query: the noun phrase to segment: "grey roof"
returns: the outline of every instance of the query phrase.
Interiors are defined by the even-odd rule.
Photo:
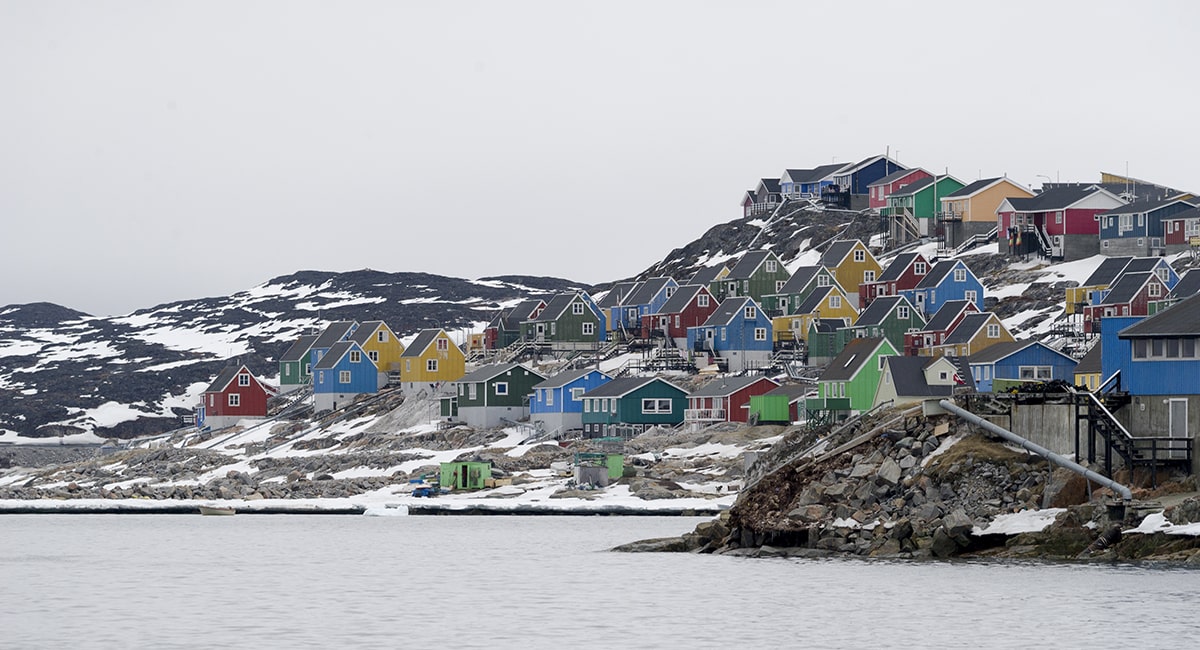
[[[1119,276],[1121,272],[1133,258],[1129,256],[1124,256],[1120,257],[1110,257],[1105,259],[1088,277],[1081,286],[1106,286],[1110,284]]]
[[[854,339],[837,355],[821,375],[820,381],[849,381],[868,360],[885,339],[872,337]]]
[[[675,292],[662,306],[656,313],[661,314],[666,314],[681,313],[701,291],[707,292],[707,286],[696,284],[695,285],[689,284],[677,288]],[[715,298],[710,298],[710,300],[715,300]]]
[[[855,327],[864,326],[872,326],[881,324],[884,320],[897,306],[901,304],[911,306],[907,299],[902,296],[882,296],[875,299],[860,313],[854,324]]]
[[[766,189],[768,193],[780,193],[780,186],[779,179],[775,178],[762,178],[760,181],[760,185]]]
[[[519,330],[521,323],[533,317],[533,313],[540,307],[544,305],[545,301],[541,299],[528,299],[522,301],[515,306],[505,312],[501,320],[504,329],[510,331]]]
[[[722,325],[728,325],[742,310],[746,306],[756,305],[750,297],[732,297],[723,301],[718,307],[706,320],[702,326],[707,327]]]
[[[857,239],[852,239],[848,240],[839,240],[832,242],[820,259],[821,265],[831,268],[837,267],[840,263],[861,241]]]
[[[938,361],[941,357],[905,356],[889,356],[886,360],[897,396],[928,397],[935,397],[948,396],[953,394],[954,385],[928,385],[923,372],[929,365]],[[947,358],[952,364],[954,360]],[[956,372],[961,373],[956,366]]]
[[[557,388],[562,387],[591,373],[596,372],[611,380],[611,376],[595,368],[583,368],[564,371],[556,374],[535,385],[535,389]]]
[[[824,165],[809,169],[798,169],[794,170],[790,169],[786,171],[787,175],[796,183],[811,183],[818,182],[833,175],[838,172],[847,167],[847,163],[831,163],[833,164]]]
[[[420,331],[417,336],[401,355],[403,357],[420,357],[433,341],[443,330],[435,328],[433,329],[425,329]]]
[[[384,325],[383,321],[378,320],[374,321],[367,321],[360,324],[353,334],[348,339],[357,342],[360,346],[370,341],[375,332],[379,327]]]
[[[1179,281],[1169,295],[1170,298],[1177,299],[1187,298],[1200,292],[1200,270],[1195,269],[1191,269],[1182,276]]]
[[[1006,341],[995,343],[984,348],[968,358],[969,362],[973,364],[986,363],[993,363],[1039,342],[1027,338],[1026,340]]]
[[[846,327],[845,319],[839,318],[826,318],[814,320],[810,327],[810,331],[814,328],[817,332],[828,333],[833,332],[842,327]]]
[[[312,346],[313,348],[322,349],[330,349],[334,344],[347,338],[356,325],[356,321],[339,321],[330,324],[322,332]]]
[[[576,292],[559,293],[552,297],[540,314],[536,317],[525,320],[527,321],[548,322],[557,320],[575,300],[580,294]]]
[[[312,370],[331,369],[335,367],[337,363],[351,348],[359,346],[356,342],[348,340],[335,343],[324,356],[323,355]]]
[[[813,389],[813,384],[797,383],[783,384],[776,388],[763,394],[772,396],[779,395],[783,395],[789,398],[789,403],[795,402],[805,397],[808,392]]]
[[[934,182],[943,177],[927,177],[919,179],[892,192],[889,197],[898,197],[910,196],[927,187],[931,186]]]
[[[1183,202],[1190,206],[1191,204],[1176,198],[1151,198],[1153,199],[1140,200],[1118,207],[1103,213],[1103,215],[1113,215],[1147,213],[1177,203]]]
[[[927,322],[923,331],[943,331],[948,330],[960,313],[974,305],[972,302],[965,300],[953,300],[945,302]]]
[[[1200,295],[1193,295],[1152,316],[1146,318],[1137,323],[1126,328],[1118,334],[1118,338],[1131,338],[1177,336],[1200,336]]]
[[[797,268],[790,277],[778,293],[778,295],[793,294],[801,292],[818,274],[825,267],[819,266],[806,266]],[[832,281],[837,282],[833,278],[832,273],[829,273]]]
[[[765,250],[756,250],[745,253],[735,266],[731,270],[724,280],[741,280],[750,278],[758,268],[768,257],[772,255],[772,251]]]
[[[721,270],[729,268],[722,264],[719,264],[699,269],[686,284],[702,284],[706,285],[716,281]]]
[[[455,383],[463,384],[472,383],[486,382],[515,368],[521,368],[538,377],[544,378],[543,374],[517,363],[507,363],[493,364],[482,366],[458,379]]]
[[[930,173],[920,168],[914,168],[910,169],[902,169],[887,175],[867,186],[870,187],[889,184],[903,178],[916,172],[921,172]]]
[[[716,378],[689,394],[689,397],[707,397],[728,396],[762,380],[778,384],[769,378],[760,376],[746,376],[732,377],[724,376]]]
[[[991,320],[996,316],[990,312],[967,314],[950,333],[945,338],[942,345],[953,345],[967,343]]]
[[[965,263],[953,259],[939,261],[932,266],[929,271],[917,284],[915,288],[921,289],[937,287],[950,273],[954,269],[961,265],[968,273],[972,273]]]
[[[1102,347],[1101,343],[1098,339],[1091,348],[1077,364],[1074,371],[1076,374],[1093,373],[1100,373],[1102,370]]]
[[[834,288],[831,286],[815,288],[806,298],[794,311],[795,314],[811,314],[817,312],[822,302]]]
[[[1112,305],[1127,304],[1134,300],[1141,289],[1154,275],[1149,272],[1140,272],[1132,273],[1126,272],[1121,274],[1117,281],[1109,290],[1100,304],[1105,305]]]
[[[285,362],[298,361],[307,357],[312,346],[318,337],[318,335],[302,335],[289,347],[281,357],[280,361]]]
[[[672,285],[678,286],[676,282],[670,277],[655,277],[647,280],[641,283],[640,286],[627,295],[626,299],[622,301],[622,305],[640,305],[649,304],[657,294],[665,288]]]
[[[620,282],[613,285],[599,302],[598,306],[602,308],[612,308],[620,305],[625,297],[633,290],[637,283],[632,280],[627,282]]]
[[[1098,184],[1075,186],[1057,186],[1047,189],[1033,197],[1017,197],[1009,198],[1008,201],[1015,211],[1025,213],[1041,212],[1064,209],[1097,192],[1102,190]]]
[[[915,261],[919,258],[924,259],[922,254],[913,252],[915,253],[903,253],[897,256],[880,274],[874,282],[884,282],[897,280],[902,276],[904,271]]]
[[[962,188],[944,196],[943,198],[959,198],[968,197],[990,186],[995,183],[1005,179],[1005,177],[997,177],[978,180],[966,185]]]
[[[219,392],[223,391],[238,373],[241,370],[247,368],[243,365],[226,366],[209,385],[205,392]]]
[[[685,395],[687,391],[661,378],[655,377],[627,377],[615,379],[585,393],[583,397],[621,397],[653,382],[661,382],[675,388]]]
[[[1169,267],[1169,265],[1164,258],[1158,257],[1134,257],[1129,260],[1125,267],[1121,270],[1121,275],[1133,272],[1151,272],[1157,269],[1161,265]]]
[[[1193,207],[1166,217],[1167,220],[1186,219],[1191,219],[1200,218],[1200,207]],[[1200,198],[1194,198],[1187,201],[1190,204],[1200,203]]]
[[[884,159],[886,156],[882,154],[875,154],[856,163],[845,165],[842,169],[838,170],[837,175],[851,174],[858,171],[880,159]],[[889,158],[889,162],[899,165],[899,163],[896,163]]]

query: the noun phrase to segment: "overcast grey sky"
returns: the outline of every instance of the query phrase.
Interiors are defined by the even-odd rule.
[[[1200,189],[1195,100],[1200,3],[1190,2],[645,2],[153,2],[0,0],[0,215],[3,225],[0,304],[50,301],[99,315],[119,314],[167,301],[229,294],[300,269],[422,271],[470,278],[500,274],[555,275],[593,284],[633,275],[715,225],[738,217],[741,194],[762,176],[891,151],[904,164],[948,171],[966,181],[1005,173],[1031,186],[1049,177],[1092,181],[1105,169],[1188,189]]]

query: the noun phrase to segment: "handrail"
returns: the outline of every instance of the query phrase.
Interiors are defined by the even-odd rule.
[[[954,404],[948,400],[939,400],[939,405],[946,410],[971,423],[980,426],[989,431],[1032,452],[1045,458],[1052,463],[1083,476],[1088,480],[1109,488],[1120,495],[1127,502],[1133,499],[1131,489],[1082,466],[1066,458],[1028,440]]]

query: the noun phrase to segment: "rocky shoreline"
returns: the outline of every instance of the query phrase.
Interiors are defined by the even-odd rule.
[[[841,432],[808,433],[783,440],[752,472],[801,448],[814,450],[787,462],[742,491],[731,510],[680,537],[640,541],[615,548],[619,551],[697,552],[759,557],[956,558],[960,557],[1098,561],[1159,560],[1200,565],[1200,536],[1121,533],[1138,526],[1148,514],[1162,511],[1166,521],[1180,526],[1200,521],[1200,498],[1174,498],[1179,503],[1163,508],[1162,497],[1196,490],[1194,477],[1177,477],[1155,489],[1136,487],[1132,504],[1121,503],[1107,489],[1090,489],[1084,478],[994,439],[982,430],[948,416],[922,417],[883,411]],[[1040,512],[1047,520],[1033,530],[1007,529],[1002,523]],[[1144,478],[1118,474],[1118,482],[1143,486]]]

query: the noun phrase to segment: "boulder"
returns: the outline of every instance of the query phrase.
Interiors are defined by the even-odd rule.
[[[958,550],[959,546],[957,542],[948,534],[944,528],[939,528],[933,533],[930,549],[934,556],[941,558],[952,557]]]
[[[902,473],[900,465],[890,458],[885,458],[876,473],[876,480],[880,483],[889,486],[895,486],[899,483]]]

